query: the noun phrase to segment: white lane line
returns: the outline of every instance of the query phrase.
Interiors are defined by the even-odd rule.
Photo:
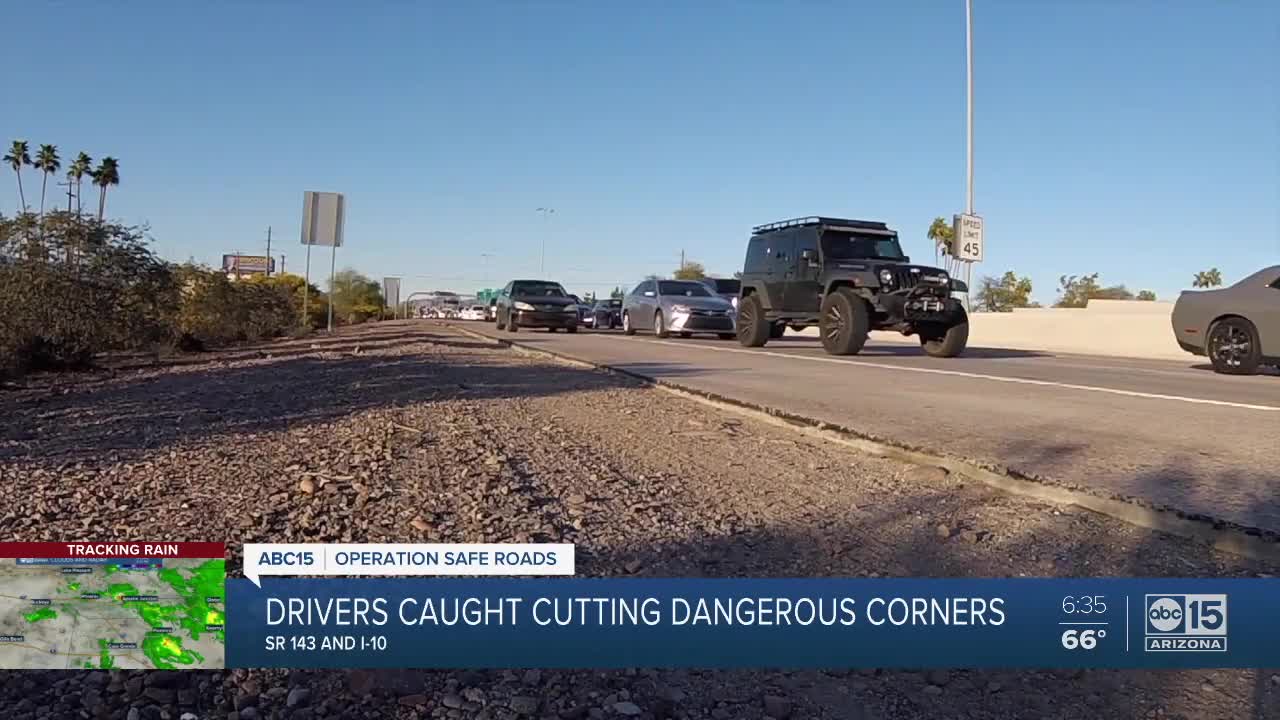
[[[624,338],[620,339],[685,348],[691,347],[710,351],[774,357],[784,359],[793,359],[916,373],[961,377],[1007,383],[1057,388],[1148,399],[1161,400],[1270,412],[1280,412],[1280,406],[1244,403],[1211,399],[1153,393],[1104,387],[1002,376],[962,371],[885,364],[865,361],[840,359],[832,357],[820,357],[741,348],[719,347],[695,343],[643,338]]]

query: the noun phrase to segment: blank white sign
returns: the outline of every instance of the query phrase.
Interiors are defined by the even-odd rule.
[[[304,204],[301,241],[303,245],[331,246],[336,247],[342,246],[345,209],[345,197],[339,193],[306,191],[304,195]]]

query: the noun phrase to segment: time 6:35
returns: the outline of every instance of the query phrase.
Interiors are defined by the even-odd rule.
[[[1062,601],[1062,609],[1064,613],[1069,615],[1082,614],[1104,614],[1107,609],[1104,596],[1086,596],[1065,596]]]

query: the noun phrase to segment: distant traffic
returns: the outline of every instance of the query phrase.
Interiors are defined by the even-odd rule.
[[[619,297],[582,299],[554,280],[524,279],[510,281],[485,304],[462,305],[456,297],[421,310],[422,317],[494,322],[499,330],[542,329],[575,333],[581,328],[603,331],[620,329],[625,336],[644,332],[660,338],[708,335],[757,348],[791,330],[816,328],[824,350],[836,356],[860,353],[872,329],[917,337],[923,352],[938,358],[961,356],[968,344],[970,322],[963,300],[969,288],[940,268],[912,263],[902,250],[897,232],[881,222],[814,216],[755,226],[747,241],[742,270],[732,278],[643,278]],[[1182,349],[1208,357],[1217,373],[1252,374],[1262,365],[1280,365],[1280,265],[1262,270],[1224,290],[1182,293],[1173,312],[1173,330]]]

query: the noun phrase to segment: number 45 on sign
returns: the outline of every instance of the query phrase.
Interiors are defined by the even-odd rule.
[[[981,262],[983,258],[984,239],[983,234],[983,219],[978,215],[958,214],[953,217],[953,254],[957,259],[970,262]]]

